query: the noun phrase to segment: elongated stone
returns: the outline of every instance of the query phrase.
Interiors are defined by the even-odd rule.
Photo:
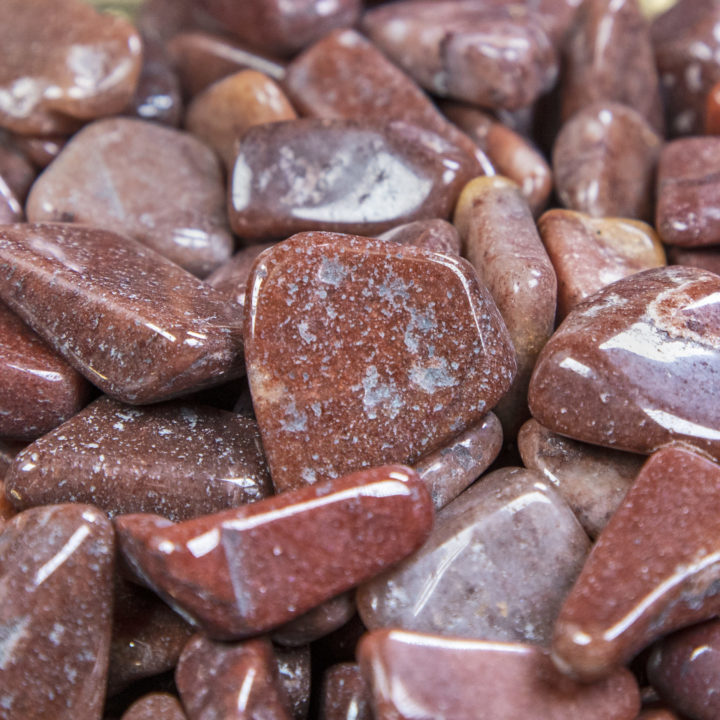
[[[306,645],[333,632],[350,621],[356,612],[355,600],[353,593],[344,593],[327,601],[275,630],[272,635],[273,642],[288,647],[298,647]]]
[[[251,245],[241,249],[229,260],[218,268],[205,281],[225,296],[244,308],[246,301],[246,285],[253,265],[259,254],[275,243],[267,243],[263,244]]]
[[[148,515],[123,515],[115,520],[118,538],[124,557],[146,583],[210,635],[222,640],[257,634],[280,625],[374,575],[414,551],[427,536],[432,525],[432,504],[425,487],[414,472],[399,465],[368,470],[238,508],[175,525],[160,517]],[[317,527],[324,527],[323,542],[317,543]]]
[[[445,220],[435,219],[431,220],[420,220],[398,226],[380,235],[378,239],[422,248],[435,252],[444,252],[456,256],[460,256],[461,244],[459,234],[453,225]]]
[[[668,247],[668,259],[670,264],[694,267],[720,275],[720,248],[715,247],[696,249],[687,249],[675,247]]]
[[[676,266],[651,270],[619,280],[574,308],[540,354],[529,388],[529,404],[534,418],[553,432],[596,445],[647,454],[673,441],[691,445],[720,458],[720,410],[711,395],[696,392],[698,387],[716,388],[720,371],[718,304],[720,300],[720,276],[690,268]]]
[[[319,716],[320,720],[372,720],[373,716],[368,688],[358,665],[354,663],[343,663],[332,666],[325,672],[322,685]]]
[[[420,457],[448,443],[454,436],[480,421],[509,387],[516,368],[512,346],[495,304],[466,261],[418,249],[365,238],[327,233],[306,233],[279,244],[260,258],[247,285],[252,302],[246,314],[246,360],[253,401],[274,486],[281,491],[386,462],[416,462]]]
[[[640,708],[640,697],[636,681],[626,669],[619,670],[605,680],[589,685],[577,684],[558,675],[546,653],[537,647],[517,644],[448,638],[394,630],[381,630],[365,635],[358,650],[359,663],[372,691],[374,716],[378,720],[414,720],[431,717],[459,720],[544,720],[549,717],[555,720],[634,720]]]
[[[134,702],[122,716],[121,720],[186,720],[186,716],[179,702],[172,694],[156,692],[146,695]]]
[[[306,720],[310,704],[311,682],[311,650],[309,645],[291,648],[274,645],[273,649],[277,663],[279,681],[283,688],[288,699],[289,710],[294,720]]]
[[[107,394],[123,402],[142,404],[155,402],[225,381],[243,374],[241,314],[222,295],[151,250],[130,239],[108,231],[67,224],[4,225],[0,231],[0,298],[67,361]]]
[[[440,512],[433,532],[420,550],[401,564],[360,587],[357,594],[358,611],[368,629],[394,627],[451,636],[549,645],[554,622],[567,592],[579,574],[589,548],[589,540],[565,501],[534,472],[517,468],[504,468],[494,472],[467,490]]]
[[[557,622],[553,640],[553,658],[557,666],[568,673],[587,680],[606,676],[656,639],[672,631],[716,615],[720,606],[720,556],[716,540],[720,526],[720,466],[682,448],[666,448],[658,451],[647,461],[621,505],[602,532],[575,585],[567,597]]]
[[[32,509],[20,514],[10,521],[0,537],[0,627],[3,639],[3,661],[0,670],[0,704],[5,718],[56,718],[60,720],[101,719],[110,641],[114,547],[112,527],[105,516],[92,507],[76,504]]]

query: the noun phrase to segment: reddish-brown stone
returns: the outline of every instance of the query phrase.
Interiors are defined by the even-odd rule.
[[[637,717],[637,720],[681,720],[681,718],[669,709],[665,708],[651,708],[642,711]]]
[[[694,267],[720,275],[720,247],[714,247],[695,250],[676,247],[669,247],[667,252],[668,260],[670,264]]]
[[[143,696],[132,704],[122,716],[121,720],[186,720],[186,716],[179,702],[174,696],[167,693],[156,692]]]
[[[8,134],[0,134],[0,175],[9,189],[20,203],[24,203],[30,188],[36,177],[36,171],[27,156],[22,152],[13,138]]]
[[[369,690],[358,665],[354,663],[341,663],[331,667],[324,673],[320,699],[319,720],[373,720]]]
[[[25,447],[27,443],[19,441],[7,440],[0,440],[0,480],[4,479],[5,474],[12,463],[15,456]]]
[[[308,713],[310,701],[311,681],[311,653],[309,645],[291,648],[274,645],[273,647],[278,669],[278,676],[287,696],[292,717],[296,720],[306,720]]]
[[[388,462],[416,462],[420,457],[448,443],[454,436],[480,421],[508,389],[515,371],[515,358],[507,331],[490,295],[467,262],[450,256],[365,238],[327,233],[306,233],[279,244],[261,256],[247,285],[251,303],[245,317],[246,360],[253,401],[274,486],[280,491]]]
[[[461,244],[459,234],[452,224],[444,220],[434,219],[430,220],[420,220],[398,226],[380,235],[378,239],[394,242],[399,244],[418,247],[435,252],[442,252],[457,256],[460,256]]]
[[[0,175],[0,225],[19,222],[24,219],[24,213],[21,204],[1,174]]]
[[[272,635],[273,641],[287,647],[297,647],[305,645],[329,634],[346,624],[354,615],[356,611],[354,593],[344,593],[327,601],[275,630]]]
[[[264,243],[266,244],[250,245],[240,250],[229,260],[212,273],[205,281],[216,289],[226,297],[244,308],[246,300],[246,285],[254,263],[259,254],[275,243]]]
[[[716,135],[720,134],[720,82],[718,82],[711,89],[707,96],[705,113],[704,134]]]
[[[68,140],[67,136],[63,135],[38,136],[36,137],[31,136],[13,135],[13,141],[38,169],[42,169],[46,167],[58,156]]]

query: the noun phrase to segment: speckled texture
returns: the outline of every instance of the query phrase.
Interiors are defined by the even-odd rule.
[[[0,297],[56,351],[100,389],[121,401],[137,404],[156,402],[243,375],[241,312],[222,295],[151,250],[130,239],[111,232],[67,224],[8,225],[0,228]]]
[[[94,504],[112,516],[119,514],[153,512],[177,522],[259,500],[271,494],[272,486],[264,458],[257,424],[250,419],[210,407],[177,402],[141,408],[131,407],[103,396],[52,433],[41,437],[17,456],[6,478],[6,494],[18,509],[61,502],[82,502]]]
[[[245,317],[246,362],[253,401],[273,482],[279,492],[385,462],[414,462],[480,421],[508,389],[516,368],[511,342],[495,304],[465,260],[366,238],[325,233],[305,233],[280,244],[259,258],[247,286],[251,302]]]
[[[297,647],[305,645],[327,635],[343,626],[352,618],[356,611],[354,594],[350,592],[336,596],[275,630],[272,635],[273,642],[290,647]]]
[[[311,650],[310,645],[292,648],[275,645],[273,647],[278,669],[278,678],[285,691],[288,699],[290,712],[294,720],[306,720],[310,704],[311,682]]]
[[[456,256],[460,256],[461,244],[459,235],[455,227],[449,222],[439,219],[431,219],[429,220],[420,220],[398,226],[380,235],[378,239],[421,248],[435,252],[444,252]]]
[[[104,515],[92,507],[75,504],[33,509],[16,516],[0,536],[0,629],[3,653],[0,669],[0,715],[6,719],[41,720],[99,720],[102,716],[110,639],[114,548],[112,527]]]
[[[341,663],[330,667],[323,676],[319,715],[319,720],[373,720],[369,691],[358,665],[354,663]]]
[[[128,564],[156,591],[209,634],[222,640],[254,635],[280,625],[374,575],[413,552],[426,538],[434,520],[431,500],[423,484],[412,470],[398,466],[388,466],[360,472],[245,506],[176,525],[153,515],[127,515],[115,519],[119,545]]]
[[[146,695],[134,702],[122,716],[121,720],[186,720],[186,716],[177,698],[167,693],[158,693],[160,692]]]

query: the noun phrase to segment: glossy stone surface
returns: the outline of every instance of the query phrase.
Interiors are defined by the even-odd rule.
[[[421,549],[398,566],[360,587],[357,594],[358,611],[368,629],[394,627],[451,636],[549,645],[555,619],[566,594],[579,574],[589,548],[589,540],[565,501],[534,472],[518,468],[503,468],[490,474],[467,490],[438,513],[434,530]]]
[[[380,233],[402,223],[424,218],[447,218],[463,186],[475,173],[475,160],[434,133],[400,122],[382,122],[302,119],[250,128],[240,143],[231,181],[229,211],[232,228],[243,239],[254,242],[285,238],[300,231],[323,230],[371,235]]]
[[[369,691],[358,665],[354,663],[341,663],[333,666],[326,671],[323,677],[320,703],[319,720],[373,720]]]
[[[374,716],[378,720],[418,720],[426,718],[452,718],[456,720],[574,720],[634,720],[640,708],[639,691],[635,680],[628,670],[622,669],[603,681],[590,685],[576,684],[558,675],[546,653],[539,648],[527,645],[447,638],[395,630],[381,630],[365,636],[358,650],[359,663],[372,691]]]
[[[711,394],[697,392],[698,387],[715,388],[720,371],[718,310],[720,276],[690,268],[676,266],[647,271],[616,282],[573,309],[540,354],[529,388],[529,402],[533,417],[550,430],[575,439],[607,447],[647,454],[670,442],[683,442],[720,458],[720,409]]]
[[[273,641],[283,646],[296,647],[305,645],[327,635],[345,625],[354,615],[356,611],[354,593],[344,593],[323,603],[275,630],[272,635]]]
[[[412,247],[397,246],[378,240],[327,233],[306,233],[279,244],[260,258],[247,285],[251,303],[246,314],[245,336],[248,379],[273,483],[278,492],[387,462],[410,462],[448,443],[454,436],[480,421],[508,389],[516,368],[512,346],[494,302],[466,261]]]
[[[5,305],[0,302],[0,436],[26,440],[33,440],[56,427],[79,411],[89,399],[90,387],[83,377],[72,368],[59,356],[13,312]]]
[[[0,297],[45,341],[104,392],[120,401],[141,404],[160,401],[241,375],[243,371],[241,313],[220,294],[148,248],[112,232],[68,224],[7,225],[0,229]]]
[[[229,260],[212,273],[205,281],[225,296],[244,308],[246,300],[246,286],[253,264],[260,253],[275,243],[266,243],[264,244],[250,245],[241,249]]]
[[[158,693],[160,692],[146,695],[134,702],[122,716],[121,720],[186,720],[186,716],[178,700],[173,696],[167,693]]]
[[[651,213],[654,176],[661,143],[661,139],[642,116],[630,108],[616,103],[602,102],[584,107],[565,123],[555,142],[552,161],[557,193],[563,205],[569,209],[580,211],[595,217],[613,216],[648,220]]]
[[[210,635],[224,640],[257,634],[280,625],[385,569],[415,550],[426,538],[434,521],[430,497],[415,472],[397,465],[364,471],[231,510],[175,525],[160,517],[148,515],[128,515],[115,519],[118,540],[125,560],[146,583]],[[317,527],[325,528],[319,537]]]
[[[264,458],[257,425],[250,419],[210,407],[173,402],[136,409],[103,396],[53,432],[42,437],[17,456],[6,478],[7,496],[18,509],[61,502],[82,502],[94,504],[112,516],[120,514],[152,512],[177,522],[259,500],[271,494],[272,486]]]
[[[307,719],[310,702],[311,686],[311,651],[309,645],[292,648],[274,645],[273,649],[277,663],[279,681],[285,691],[291,715],[295,720],[303,720]]]
[[[702,269],[720,275],[720,247],[714,247],[695,250],[676,247],[668,247],[668,259],[671,264],[688,266]]]
[[[13,518],[0,536],[0,625],[3,635],[3,661],[0,670],[0,701],[4,718],[56,718],[60,720],[99,719],[102,712],[110,642],[114,545],[112,528],[107,518],[93,507],[75,504],[32,509]]]
[[[99,12],[81,0],[4,0],[2,9],[3,21],[0,25],[0,45],[3,49],[3,61],[0,70],[0,126],[25,134],[45,134],[71,132],[77,128],[80,120],[88,120],[122,111],[133,96],[141,65],[141,41],[137,32],[129,22],[116,16]]]
[[[661,242],[652,227],[642,222],[620,218],[594,218],[584,213],[574,211],[555,209],[547,212],[539,219],[538,226],[543,242],[557,275],[558,285],[558,316],[561,320],[577,304],[607,285],[629,275],[666,264],[665,253]]]
[[[714,616],[720,607],[718,550],[717,543],[720,513],[720,466],[688,450],[670,447],[659,450],[647,461],[618,509],[598,539],[575,585],[567,597],[556,624],[553,642],[553,660],[565,672],[587,680],[606,676],[656,639],[672,631]]]
[[[461,244],[459,235],[455,227],[448,221],[437,219],[420,220],[398,226],[380,235],[378,239],[421,248],[435,252],[444,252],[456,256],[460,256]]]

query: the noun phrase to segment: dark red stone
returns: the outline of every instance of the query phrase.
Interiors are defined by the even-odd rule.
[[[432,220],[420,220],[398,226],[380,235],[378,239],[421,248],[435,252],[442,252],[457,256],[460,256],[461,243],[459,234],[453,225],[444,220],[436,219]]]
[[[254,263],[259,254],[275,243],[266,243],[264,244],[250,245],[240,250],[229,260],[212,273],[205,281],[234,302],[244,308],[246,299],[246,285]]]
[[[40,170],[45,168],[58,156],[69,138],[66,135],[32,136],[13,135],[13,142],[21,149],[32,163]]]
[[[342,663],[331,667],[324,673],[320,704],[319,720],[373,720],[369,691],[358,665],[354,663]]]
[[[720,247],[713,247],[701,249],[687,249],[676,247],[668,247],[668,259],[670,264],[694,267],[720,275]]]
[[[346,624],[354,615],[356,611],[354,593],[344,593],[327,601],[275,630],[272,635],[273,642],[288,647],[297,647],[305,645],[329,634]]]
[[[311,651],[309,645],[291,648],[274,645],[273,647],[278,669],[278,676],[287,696],[292,717],[296,720],[306,720],[310,704],[311,684]]]
[[[186,716],[180,704],[176,698],[170,694],[157,692],[146,695],[134,702],[122,716],[121,720],[186,720]]]

